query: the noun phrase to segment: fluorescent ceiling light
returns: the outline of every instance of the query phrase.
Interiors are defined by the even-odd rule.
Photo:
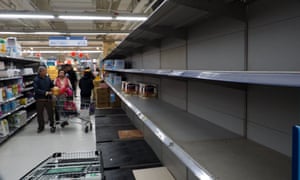
[[[31,14],[0,14],[0,18],[3,19],[19,19],[17,18],[24,19],[53,19],[56,17],[53,15],[47,15]]]
[[[131,21],[143,21],[147,20],[147,17],[140,17],[126,16],[118,16],[114,19],[118,20]]]
[[[52,50],[54,51],[49,50],[49,51],[46,50],[42,51],[44,50],[38,51],[29,51],[23,50],[23,52],[34,53],[68,53],[75,52],[70,50],[66,51],[58,51]],[[77,52],[84,53],[101,53],[104,51],[98,50],[93,51],[91,50],[87,50],[85,51],[79,51]]]
[[[9,34],[14,34],[19,35],[17,34],[24,35],[56,35],[63,34],[65,33],[57,32],[0,32],[0,34],[6,34],[4,35]]]
[[[58,17],[59,19],[72,20],[112,20],[113,18],[109,16],[87,16],[71,15],[59,15]]]

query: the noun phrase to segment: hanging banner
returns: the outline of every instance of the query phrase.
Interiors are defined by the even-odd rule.
[[[62,47],[73,46],[88,46],[87,38],[84,36],[51,36],[47,39],[49,39],[49,46],[58,46]]]

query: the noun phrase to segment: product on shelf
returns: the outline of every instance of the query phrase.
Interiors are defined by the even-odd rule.
[[[48,74],[51,80],[54,80],[58,75],[58,71],[56,67],[54,66],[49,66],[47,69]]]
[[[9,133],[9,125],[7,120],[5,119],[4,119],[0,121],[0,136],[2,136],[3,137],[8,135]]]
[[[11,87],[8,87],[6,90],[6,97],[7,99],[12,98],[13,98],[14,95]]]
[[[24,75],[29,74],[33,74],[33,69],[31,68],[25,68],[24,67],[23,72]]]
[[[125,61],[123,60],[114,60],[113,63],[113,69],[124,69],[125,67]]]
[[[27,119],[27,112],[24,110],[22,110],[18,112],[10,116],[9,116],[8,120],[9,118],[9,127],[18,128],[25,124]]]
[[[21,47],[19,43],[17,42],[17,38],[15,37],[8,37],[6,40],[6,53],[8,56],[15,57],[21,57],[22,53]]]
[[[126,94],[137,95],[139,90],[139,85],[135,83],[129,82],[127,82],[125,87],[124,91]]]
[[[6,40],[1,38],[0,39],[0,54],[5,55],[6,55]]]
[[[157,95],[157,86],[153,84],[141,83],[139,85],[139,96],[142,97],[156,97]]]
[[[114,61],[112,60],[105,60],[104,63],[104,69],[112,69],[114,65]]]
[[[5,70],[5,63],[2,61],[0,61],[0,70]]]
[[[19,101],[20,104],[22,105],[26,105],[28,101],[27,98],[21,98]]]

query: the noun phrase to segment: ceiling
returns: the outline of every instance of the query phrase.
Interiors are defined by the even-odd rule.
[[[0,34],[0,38],[13,37],[17,37],[18,42],[21,44],[24,55],[29,55],[28,50],[39,51],[55,51],[59,50],[80,51],[86,50],[95,51],[102,51],[104,42],[114,42],[117,44],[125,38],[128,34],[130,32],[136,28],[143,21],[138,21],[102,20],[79,20],[49,19],[0,19],[0,32],[27,32],[27,34],[15,34],[11,33]],[[56,15],[61,14],[83,15],[88,14],[98,15],[119,16],[119,15],[128,16],[138,15],[139,16],[148,16],[161,1],[153,0],[20,0],[0,0],[0,13],[30,13],[34,14],[41,13],[47,13]],[[88,41],[88,47],[70,47],[66,48],[60,47],[48,47],[48,37],[54,35],[48,34],[32,34],[32,32],[61,32],[68,33],[62,35],[82,35],[87,37]],[[101,57],[101,52],[90,54],[90,58],[97,58]],[[46,58],[49,56],[56,56],[56,54],[41,53],[42,56]],[[92,34],[84,34],[86,33],[94,33]]]

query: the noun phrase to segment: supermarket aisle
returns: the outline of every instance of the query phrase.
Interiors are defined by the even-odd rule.
[[[11,138],[6,142],[0,146],[0,173],[3,179],[4,180],[9,180],[18,179],[24,175],[30,170],[43,160],[55,152],[64,152],[87,151],[91,151],[96,149],[96,143],[94,130],[88,133],[85,133],[81,125],[73,123],[63,129],[58,127],[56,132],[54,134],[50,133],[50,129],[47,125],[45,131],[37,135],[37,122],[35,118],[31,123],[27,125],[24,129]],[[92,116],[92,120],[94,123],[94,117]]]

